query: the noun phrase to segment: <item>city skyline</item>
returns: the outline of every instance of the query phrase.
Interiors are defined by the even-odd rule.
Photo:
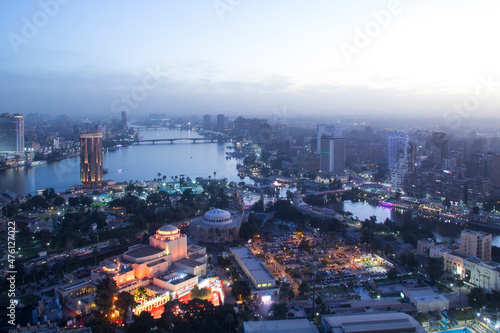
[[[58,0],[43,0],[38,2],[5,4],[0,21],[0,30],[4,37],[0,43],[1,96],[7,113],[87,114],[91,115],[127,112],[132,119],[149,113],[216,114],[220,113],[260,115],[274,113],[281,117],[301,115],[305,112],[312,115],[361,114],[387,116],[404,114],[441,116],[448,126],[459,126],[476,117],[495,116],[498,109],[500,73],[496,72],[495,60],[499,51],[493,43],[493,35],[498,29],[494,14],[499,5],[492,1],[482,1],[471,4],[465,1],[446,1],[436,4],[429,1],[364,1],[355,5],[318,0],[313,6],[304,1],[283,2],[208,1],[194,6],[183,3],[165,2],[135,3],[131,2],[81,3]]]

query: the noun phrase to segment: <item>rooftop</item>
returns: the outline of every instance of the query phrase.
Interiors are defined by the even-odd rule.
[[[165,251],[163,250],[152,246],[146,245],[142,245],[128,251],[123,254],[134,258],[140,258],[149,256]]]
[[[411,288],[413,289],[408,289],[404,290],[404,293],[411,297],[414,301],[418,303],[423,302],[447,301],[448,301],[448,299],[442,295],[435,292],[430,288]]]
[[[192,254],[194,255],[190,255],[189,258],[189,259],[194,260],[200,259],[206,257],[206,255],[198,254]]]
[[[195,268],[200,266],[203,265],[202,263],[192,260],[185,258],[178,260],[175,262],[189,267]]]
[[[400,332],[405,331],[422,332],[422,333],[426,332],[417,321],[406,313],[398,312],[387,312],[375,313],[348,314],[340,315],[326,315],[322,316],[322,326],[325,324],[330,327],[327,331],[343,333],[366,332]]]
[[[240,247],[238,248],[230,248],[230,252],[237,256],[241,262],[253,277],[257,283],[272,280],[275,278],[269,272],[263,265],[263,261],[259,260],[250,250],[249,248],[245,247]]]
[[[310,322],[306,319],[292,319],[288,320],[280,320],[258,321],[243,322],[244,328],[243,332],[252,333],[264,332],[277,333],[285,332],[288,333],[317,333],[318,330],[315,325]]]
[[[173,285],[176,285],[185,282],[197,276],[191,274],[177,271],[173,271],[172,273],[165,275],[159,278],[162,280]]]

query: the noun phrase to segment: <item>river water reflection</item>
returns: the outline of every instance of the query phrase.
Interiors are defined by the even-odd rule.
[[[343,210],[347,212],[348,211],[352,213],[354,217],[358,217],[362,221],[371,217],[369,216],[376,216],[378,223],[383,223],[387,218],[401,225],[406,219],[412,219],[433,232],[438,242],[443,241],[449,241],[452,239],[460,243],[460,234],[462,229],[458,226],[454,224],[439,223],[435,220],[405,215],[398,212],[394,209],[387,208],[379,206],[373,206],[366,202],[357,202],[345,201],[343,205]],[[494,235],[492,241],[492,245],[500,247],[500,235]]]
[[[242,180],[238,177],[236,164],[242,160],[228,159],[226,152],[233,151],[227,147],[233,143],[199,143],[183,142],[163,143],[134,145],[117,150],[104,153],[103,161],[104,167],[110,172],[103,177],[117,181],[154,180],[161,172],[161,178],[166,175],[166,181],[172,181],[171,176],[178,176],[182,174],[193,179],[197,177],[214,177],[214,171],[216,179],[227,177],[229,181],[253,183],[248,177]],[[76,157],[63,160],[59,162],[31,167],[21,167],[0,171],[0,193],[10,191],[22,195],[32,194],[41,189],[52,187],[58,192],[64,191],[72,186],[80,183],[80,158]],[[181,130],[158,130],[141,132],[142,139],[183,138],[197,138],[202,136],[193,131]]]

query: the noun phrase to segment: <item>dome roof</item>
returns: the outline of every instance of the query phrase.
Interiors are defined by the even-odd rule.
[[[174,233],[179,230],[178,228],[172,225],[165,225],[160,228],[157,230],[163,233],[164,232],[170,233]]]
[[[110,270],[115,270],[119,268],[118,264],[117,264],[113,262],[108,265],[104,267],[107,269]]]
[[[213,222],[225,222],[231,220],[231,214],[227,211],[219,209],[212,209],[214,210],[210,210],[204,214],[204,218],[206,221]]]

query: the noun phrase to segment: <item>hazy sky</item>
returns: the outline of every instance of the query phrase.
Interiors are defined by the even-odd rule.
[[[497,115],[500,110],[500,44],[498,36],[500,29],[500,2],[496,0],[341,1],[337,0],[163,0],[138,1],[120,0],[41,0],[37,1],[3,1],[0,13],[0,112],[23,113],[110,114],[127,110],[132,117],[155,112],[197,114],[216,113],[288,116],[295,114],[337,114],[360,113],[441,115],[451,121],[464,121],[474,116]]]

